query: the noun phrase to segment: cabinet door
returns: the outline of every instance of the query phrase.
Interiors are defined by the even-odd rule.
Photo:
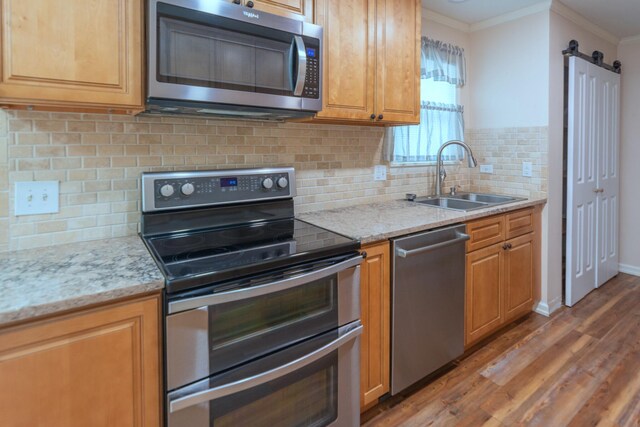
[[[316,117],[323,119],[350,120],[373,120],[369,117],[374,114],[375,42],[375,0],[353,0],[349,1],[333,0],[316,0],[316,22],[324,28],[323,109]]]
[[[505,254],[504,283],[505,283],[504,296],[504,304],[505,322],[516,318],[531,311],[534,300],[534,245],[534,233],[533,232],[506,242],[509,247]]]
[[[79,426],[160,426],[160,389],[159,298],[154,297],[60,317],[0,331],[0,411],[3,425],[20,426]]]
[[[1,0],[2,25],[0,103],[7,105],[63,106],[82,106],[90,108],[142,110],[142,27],[143,0],[67,0],[63,3],[49,0]]]
[[[504,250],[501,243],[466,254],[465,328],[465,347],[488,335],[500,327],[504,318],[502,307],[503,274]]]
[[[299,19],[309,22],[313,22],[314,15],[313,0],[252,0],[254,4],[254,9],[295,19]],[[245,4],[249,1],[246,0]]]
[[[382,122],[418,124],[420,120],[419,114],[420,102],[420,53],[421,31],[421,0],[377,0],[376,17],[377,21],[376,72],[376,116],[383,116]]]
[[[375,245],[362,248],[367,254],[361,265],[361,317],[364,329],[361,339],[361,410],[365,410],[376,404],[380,397],[389,391],[390,379],[390,274],[389,241]]]

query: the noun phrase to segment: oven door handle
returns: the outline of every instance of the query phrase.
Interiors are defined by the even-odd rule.
[[[224,397],[261,385],[289,374],[319,360],[360,335],[363,330],[363,326],[358,321],[358,325],[331,342],[304,356],[278,367],[250,377],[221,386],[215,387],[171,400],[168,401],[169,413],[174,413],[192,406]]]
[[[168,314],[172,314],[205,306],[210,306],[248,299],[281,291],[296,287],[330,276],[348,268],[358,266],[362,260],[362,256],[358,255],[357,256],[330,266],[297,276],[286,279],[257,286],[191,298],[170,302],[168,305]]]

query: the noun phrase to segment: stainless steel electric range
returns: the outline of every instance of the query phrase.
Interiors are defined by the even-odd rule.
[[[359,337],[361,333],[359,287],[361,257],[357,241],[294,218],[295,174],[292,168],[267,169],[144,173],[141,180],[142,194],[141,236],[165,277],[165,363],[166,425],[170,427],[259,426],[271,427],[316,426],[359,426]]]

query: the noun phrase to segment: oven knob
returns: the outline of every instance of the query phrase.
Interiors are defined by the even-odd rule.
[[[183,195],[188,196],[189,196],[194,193],[195,189],[193,184],[189,183],[186,183],[181,186],[181,191]]]
[[[268,190],[272,188],[274,184],[272,179],[270,178],[265,178],[262,182],[262,186],[263,188]]]
[[[165,197],[171,197],[174,193],[175,190],[174,189],[173,185],[169,184],[164,184],[160,189],[160,194]]]
[[[286,188],[288,185],[288,181],[286,177],[281,177],[277,180],[277,184],[279,188]]]

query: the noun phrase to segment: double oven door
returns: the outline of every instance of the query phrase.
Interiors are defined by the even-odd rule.
[[[217,286],[194,293],[169,298],[167,306],[166,331],[166,355],[167,423],[168,427],[255,426],[275,427],[314,426],[355,426],[359,424],[359,337],[361,333],[359,288],[361,256],[355,255],[311,263],[262,276]]]

